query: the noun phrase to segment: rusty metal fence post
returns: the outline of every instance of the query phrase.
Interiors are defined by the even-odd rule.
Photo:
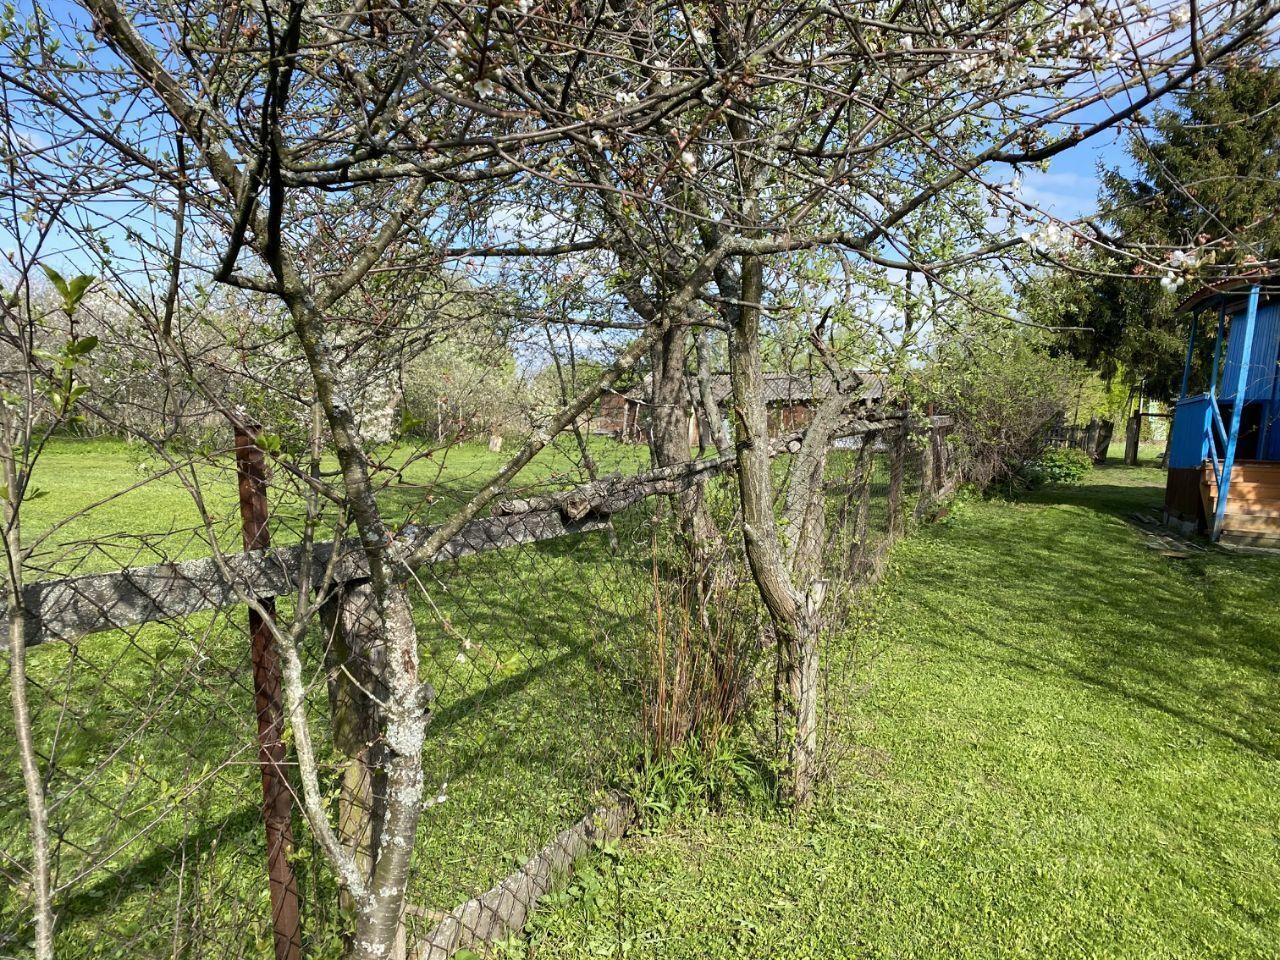
[[[292,829],[292,796],[285,769],[284,719],[281,696],[281,670],[270,627],[259,612],[251,608],[248,615],[263,798],[263,816],[267,845],[267,862],[276,960],[301,960],[301,928],[298,890],[290,858],[294,848]],[[259,428],[254,424],[235,425],[235,447],[244,549],[248,551],[269,547],[266,455],[256,442]],[[261,606],[268,615],[275,616],[275,598],[261,598]]]

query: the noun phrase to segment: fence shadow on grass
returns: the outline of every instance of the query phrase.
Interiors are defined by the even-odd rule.
[[[951,531],[939,545],[941,561],[923,575],[912,602],[952,629],[925,634],[921,641],[957,656],[1062,677],[1161,714],[1271,760],[1280,756],[1280,672],[1276,668],[1280,645],[1274,626],[1274,592],[1280,585],[1280,558],[1237,556],[1216,550],[1184,560],[1167,558],[1146,548],[1128,526],[1061,511],[1022,507],[1003,512],[984,511],[982,527]],[[1066,505],[1116,517],[1159,490],[1147,485],[1096,485],[1041,492],[1032,502],[1039,505]]]

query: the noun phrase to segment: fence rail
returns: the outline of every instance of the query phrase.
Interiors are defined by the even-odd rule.
[[[264,598],[296,593],[305,568],[330,571],[333,585],[362,580],[368,576],[367,559],[358,538],[348,538],[337,543],[327,541],[311,544],[309,564],[304,564],[306,545],[277,547],[31,583],[24,585],[27,645],[178,618],[243,602],[245,597]],[[470,521],[441,548],[431,563],[447,562],[482,553],[605,530],[612,516],[649,497],[676,494],[734,467],[732,455],[706,459],[676,468],[662,468],[630,476],[615,476],[564,491],[527,499],[506,499],[494,506],[495,516]],[[873,420],[853,420],[840,434],[843,439],[885,432],[903,426],[900,416]],[[410,526],[401,531],[395,550],[407,558],[439,528]],[[951,427],[951,417],[936,416],[919,421],[914,428],[938,431]],[[0,650],[8,646],[8,606],[0,602]],[[796,443],[796,435],[775,440],[775,452],[785,452]]]

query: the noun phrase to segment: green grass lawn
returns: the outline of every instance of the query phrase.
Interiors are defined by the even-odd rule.
[[[198,459],[195,466],[174,472],[148,449],[109,438],[83,440],[60,438],[51,442],[38,462],[31,485],[43,494],[23,505],[24,543],[41,540],[33,563],[35,577],[103,571],[208,555],[205,525],[192,491],[199,494],[219,543],[228,549],[238,549],[240,533],[234,459],[226,452]],[[374,471],[374,481],[388,481],[379,498],[388,522],[433,522],[444,518],[499,469],[506,458],[475,441],[444,447],[405,466],[410,446],[379,452],[380,469]],[[572,439],[561,436],[522,470],[512,487],[512,495],[585,482],[587,477]],[[303,509],[296,484],[283,469],[276,469],[271,488],[272,536],[278,545],[297,541]],[[648,448],[592,437],[590,448],[600,473],[637,471],[648,466]],[[335,471],[336,461],[328,457],[322,468]]]
[[[1275,958],[1280,932],[1280,558],[1234,555],[1216,549],[1180,561],[1150,550],[1124,519],[1132,510],[1159,506],[1164,475],[1155,469],[1112,467],[1096,470],[1081,488],[1044,490],[1019,502],[961,503],[943,523],[922,529],[895,548],[890,572],[857,625],[831,641],[829,777],[820,802],[797,822],[754,814],[686,815],[659,831],[631,836],[610,857],[598,856],[505,952],[529,957],[1048,958]]]
[[[242,607],[35,648],[28,658],[38,746],[45,759],[57,858],[60,957],[170,955],[221,957],[270,953],[269,925],[249,658]],[[634,662],[646,617],[648,514],[640,508],[617,519],[621,549],[615,554],[602,533],[506,550],[424,569],[414,593],[425,675],[439,692],[424,760],[429,788],[448,797],[424,815],[411,898],[426,911],[448,908],[487,888],[584,811],[597,789],[636,748],[638,709]],[[38,574],[105,569],[208,554],[192,499],[175,477],[166,475],[77,517],[53,535]],[[56,441],[40,464],[35,483],[48,494],[28,504],[24,527],[29,537],[150,475],[155,466],[117,441]],[[486,479],[502,459],[476,444],[414,465],[383,497],[390,518],[436,519]],[[304,889],[309,956],[336,956],[336,894],[309,842],[301,843],[296,870]],[[25,859],[25,805],[13,747],[12,714],[0,710],[0,867],[6,855]],[[239,548],[234,481],[225,456],[195,473],[224,547]],[[580,479],[572,445],[549,450],[520,475],[518,488],[558,486]],[[0,957],[28,938],[22,903],[0,875]],[[606,441],[594,445],[602,470],[631,470],[647,462],[647,450]],[[317,639],[309,649],[318,741],[324,747],[327,712]],[[288,542],[298,501],[277,492],[273,526],[277,542]],[[186,932],[175,938],[175,916]]]
[[[149,956],[175,948],[188,957],[263,953],[270,948],[249,658],[243,608],[35,647],[28,660],[38,748],[44,757],[56,844],[60,956]],[[618,779],[639,754],[640,677],[651,615],[651,541],[654,500],[615,518],[619,551],[601,533],[491,553],[425,569],[413,591],[425,674],[439,693],[424,760],[428,785],[448,796],[422,819],[411,900],[426,912],[448,908],[486,889],[585,810],[600,787]],[[57,440],[40,461],[34,485],[46,493],[23,510],[27,540],[51,531],[29,571],[33,579],[208,555],[207,535],[186,482],[197,486],[221,546],[236,551],[239,535],[233,463],[222,453],[179,478],[143,451],[112,440]],[[409,466],[380,496],[392,522],[437,520],[490,476],[503,459],[477,444],[463,444]],[[310,842],[303,840],[296,869],[304,889],[308,954],[324,958],[338,953],[336,893]],[[11,714],[0,710],[0,789],[0,855],[25,859],[24,800],[12,746]],[[585,480],[573,443],[560,441],[520,473],[515,490],[544,489]],[[301,503],[278,469],[272,487],[272,535],[277,544],[296,540]],[[596,439],[592,451],[602,471],[634,471],[647,465],[647,449]],[[20,898],[0,896],[0,955],[28,935]],[[308,649],[318,742],[323,750],[327,712],[318,637]],[[874,502],[873,523],[882,523],[883,497]],[[174,936],[173,919],[195,934]],[[405,459],[390,453],[391,468]]]

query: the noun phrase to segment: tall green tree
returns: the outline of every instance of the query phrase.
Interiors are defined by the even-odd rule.
[[[1175,313],[1176,304],[1208,275],[1239,273],[1254,263],[1280,262],[1280,68],[1253,58],[1238,58],[1177,97],[1175,107],[1157,113],[1151,132],[1132,135],[1128,147],[1135,171],[1130,175],[1114,169],[1103,172],[1100,202],[1101,219],[1112,229],[1124,255],[1102,257],[1089,275],[1053,274],[1029,293],[1023,307],[1039,318],[1076,329],[1062,334],[1062,349],[1087,362],[1108,379],[1117,375],[1133,384],[1145,381],[1150,395],[1173,396],[1179,388],[1189,319]]]

